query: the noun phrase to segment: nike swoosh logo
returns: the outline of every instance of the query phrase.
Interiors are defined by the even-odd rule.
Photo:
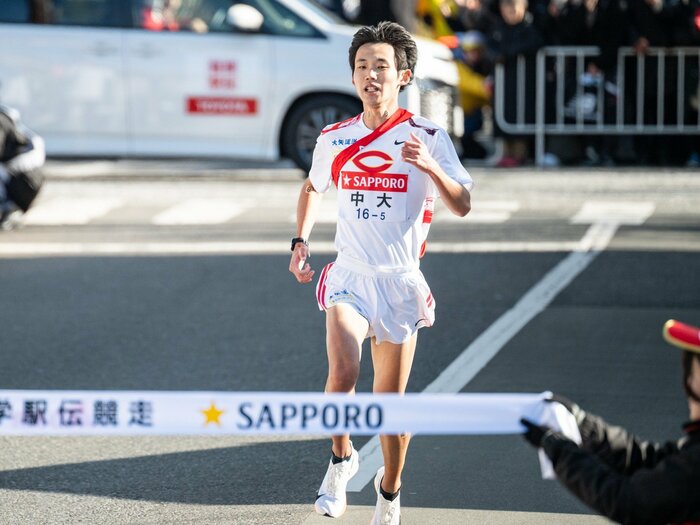
[[[405,139],[404,141],[400,141],[396,140],[394,142],[395,145],[399,145],[405,143]]]

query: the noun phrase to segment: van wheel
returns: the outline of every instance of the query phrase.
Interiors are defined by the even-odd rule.
[[[287,117],[282,132],[281,143],[283,156],[290,158],[307,176],[311,166],[313,151],[321,129],[327,125],[353,117],[362,111],[361,102],[348,97],[329,95],[309,97],[293,107]]]

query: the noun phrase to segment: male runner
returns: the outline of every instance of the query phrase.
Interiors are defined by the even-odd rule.
[[[365,111],[354,118],[325,127],[318,139],[308,180],[303,185],[297,207],[297,232],[292,244],[290,270],[301,284],[310,282],[315,272],[306,261],[310,254],[308,241],[322,195],[335,183],[338,189],[339,213],[335,243],[338,253],[336,261],[324,267],[316,288],[319,307],[326,312],[327,350],[329,366],[325,392],[353,393],[358,379],[362,341],[370,336],[374,374],[374,393],[404,393],[413,361],[418,328],[433,325],[435,301],[418,266],[433,214],[434,200],[439,196],[452,212],[463,217],[470,211],[471,178],[461,164],[448,134],[435,124],[398,107],[399,92],[412,81],[418,51],[411,35],[397,23],[384,22],[357,30],[349,50],[352,80]],[[380,437],[384,461],[375,478],[377,503],[372,523],[392,525],[400,523],[399,491],[409,435],[384,435]],[[319,514],[337,518],[345,512],[347,483],[358,470],[358,455],[347,435],[332,436],[332,456],[314,507]]]

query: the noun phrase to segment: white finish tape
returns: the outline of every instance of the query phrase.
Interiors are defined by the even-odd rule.
[[[0,435],[164,435],[339,434],[348,433],[356,435],[394,434],[406,432],[425,434],[512,434],[524,431],[518,420],[525,417],[538,421],[552,414],[552,404],[543,402],[548,394],[394,394],[341,394],[254,392],[75,391],[0,390]]]

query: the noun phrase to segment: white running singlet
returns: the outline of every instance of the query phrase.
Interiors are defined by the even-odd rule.
[[[435,200],[440,194],[429,176],[401,159],[401,148],[412,132],[427,145],[430,153],[449,177],[471,190],[473,181],[460,162],[450,138],[446,131],[425,118],[415,116],[395,126],[363,148],[342,167],[338,183],[338,197],[339,213],[335,243],[338,253],[372,266],[390,268],[418,268],[422,248],[428,234]],[[309,179],[317,193],[325,193],[332,185],[331,166],[338,153],[372,131],[366,127],[361,114],[342,123],[325,127],[317,140]]]

